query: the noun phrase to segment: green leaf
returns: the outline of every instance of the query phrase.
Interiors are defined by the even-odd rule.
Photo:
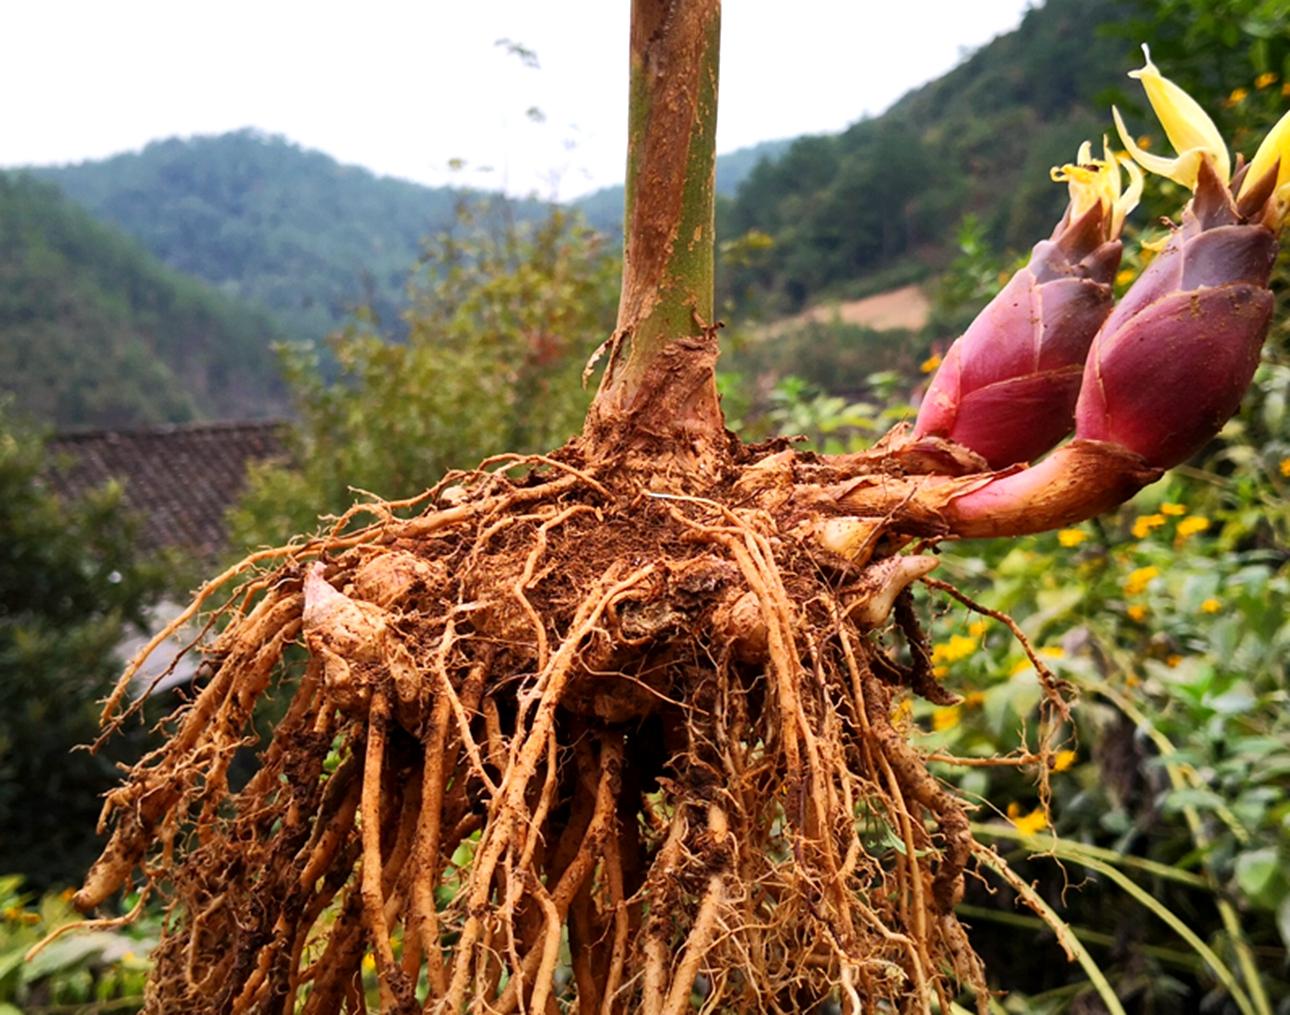
[[[1242,852],[1237,858],[1235,866],[1235,875],[1237,884],[1242,892],[1252,901],[1269,906],[1275,904],[1278,885],[1279,863],[1277,850],[1271,846]]]

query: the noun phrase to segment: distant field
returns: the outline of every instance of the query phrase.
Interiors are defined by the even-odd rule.
[[[766,337],[771,337],[810,322],[825,323],[836,320],[842,323],[866,327],[876,330],[904,329],[915,331],[925,326],[931,311],[930,301],[918,285],[909,285],[858,300],[838,302],[834,301],[820,304],[792,317],[782,319],[769,326],[764,333]]]

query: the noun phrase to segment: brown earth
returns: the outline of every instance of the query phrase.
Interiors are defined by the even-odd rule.
[[[918,285],[908,285],[862,299],[821,304],[771,325],[765,334],[770,337],[809,322],[828,322],[836,320],[846,324],[858,325],[878,330],[904,329],[917,330],[925,326],[930,316],[931,302]]]

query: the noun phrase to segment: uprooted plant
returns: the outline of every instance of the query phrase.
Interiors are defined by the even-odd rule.
[[[166,745],[138,763],[104,806],[110,840],[75,901],[89,912],[138,877],[170,907],[147,996],[149,1012],[365,1012],[364,965],[372,967],[383,1012],[554,1012],[809,1011],[832,997],[848,1012],[948,1010],[963,991],[987,1009],[985,977],[954,910],[972,864],[1009,874],[999,858],[971,838],[965,805],[934,778],[892,717],[900,695],[956,699],[935,677],[908,586],[927,578],[937,540],[1041,531],[1106,511],[1197,449],[1232,412],[1250,379],[1272,308],[1266,284],[1290,186],[1290,119],[1235,178],[1209,120],[1150,66],[1141,75],[1181,157],[1164,165],[1142,160],[1195,188],[1180,229],[1116,309],[1110,299],[1121,225],[1141,185],[1135,169],[1125,196],[1115,156],[1064,167],[1072,202],[1056,231],[950,352],[917,422],[861,454],[823,458],[779,442],[746,447],[724,429],[714,381],[718,329],[712,314],[712,195],[718,2],[635,0],[631,32],[631,102],[625,266],[618,327],[602,351],[605,371],[582,434],[548,456],[499,456],[408,501],[361,503],[324,535],[254,555],[204,587],[188,615],[224,596],[193,698],[168,720]],[[1043,780],[1066,713],[1068,689],[1031,654],[1047,690],[1045,721],[1025,759]],[[244,785],[230,779],[233,757],[258,742],[253,709],[274,691],[290,700]],[[108,733],[125,721],[134,662],[103,712]],[[1075,427],[1075,437],[1036,465],[1025,467]]]

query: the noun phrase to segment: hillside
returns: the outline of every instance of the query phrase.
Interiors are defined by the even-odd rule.
[[[317,339],[344,323],[351,308],[369,301],[387,327],[397,324],[408,274],[417,261],[424,239],[453,225],[459,202],[494,200],[476,191],[430,187],[377,175],[275,136],[244,130],[216,136],[156,141],[138,152],[72,166],[37,169],[98,217],[118,225],[172,267],[212,283],[228,293],[272,312],[294,338]],[[718,192],[732,196],[757,163],[787,149],[790,139],[746,147],[718,158]],[[615,185],[572,202],[594,227],[615,235],[621,230],[623,188]],[[506,212],[522,219],[539,215],[544,205],[535,201],[510,201]]]
[[[24,175],[0,173],[0,394],[10,394],[19,408],[42,422],[63,426],[105,426],[187,420],[205,416],[261,417],[282,412],[284,397],[269,344],[283,333],[266,315],[251,311],[168,268],[115,229],[98,222],[51,185]]]
[[[157,141],[136,152],[71,166],[38,170],[96,216],[122,228],[168,265],[218,286],[222,291],[272,312],[293,338],[318,339],[344,322],[351,308],[369,302],[386,324],[396,325],[408,274],[417,262],[423,239],[452,225],[458,203],[482,195],[456,188],[433,188],[377,175],[300,147],[280,137],[244,130],[223,135]],[[540,213],[540,203],[514,201],[507,210],[522,217]]]
[[[729,240],[757,231],[773,241],[727,262],[723,280],[728,293],[746,304],[760,301],[770,311],[794,310],[821,293],[841,294],[855,280],[913,259],[933,266],[945,263],[957,228],[966,212],[979,216],[992,242],[1024,249],[1049,230],[1064,201],[1063,191],[1048,181],[1048,167],[1071,159],[1081,139],[1095,138],[1110,128],[1109,96],[1125,83],[1124,74],[1137,58],[1122,27],[1133,7],[1114,0],[1052,0],[1027,13],[1018,29],[993,40],[946,75],[906,95],[882,116],[858,122],[840,135],[800,137],[780,158],[761,162],[719,212],[719,232]]]

